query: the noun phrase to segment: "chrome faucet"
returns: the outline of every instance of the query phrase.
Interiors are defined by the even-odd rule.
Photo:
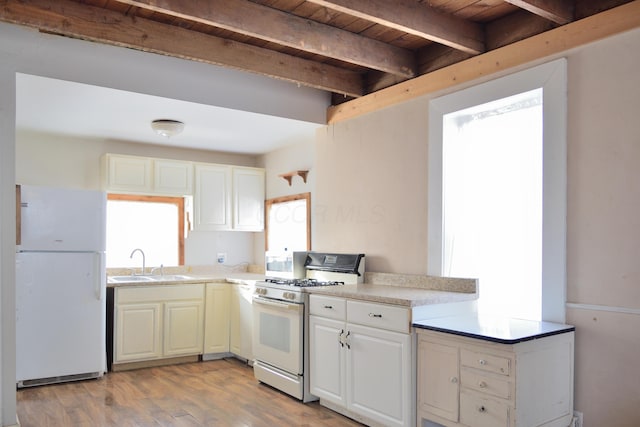
[[[141,248],[137,248],[133,250],[130,255],[130,258],[133,258],[134,253],[139,251],[142,255],[142,270],[141,275],[144,275],[145,273],[145,255]]]
[[[160,270],[160,275],[163,276],[164,276],[163,268],[163,264],[162,263],[159,267],[155,267],[151,269],[151,275],[155,275],[153,274],[158,270]]]

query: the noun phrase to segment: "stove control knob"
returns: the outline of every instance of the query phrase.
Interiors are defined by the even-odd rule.
[[[265,288],[256,288],[255,291],[256,294],[261,295],[266,295],[267,291],[267,289]]]
[[[295,294],[290,292],[285,292],[283,295],[283,296],[285,299],[294,300],[295,298]]]

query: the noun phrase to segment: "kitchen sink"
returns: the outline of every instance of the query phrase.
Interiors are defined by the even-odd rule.
[[[140,282],[158,282],[177,281],[181,281],[190,280],[194,278],[191,276],[175,274],[169,274],[167,275],[138,275],[116,276],[109,276],[108,279],[110,283]]]
[[[160,275],[146,276],[152,278],[152,280],[157,281],[176,281],[189,280],[194,278],[191,276],[182,275],[176,274],[169,274],[165,275]]]
[[[112,282],[151,282],[155,280],[151,277],[149,276],[135,275],[129,275],[127,276],[111,276],[107,279]]]

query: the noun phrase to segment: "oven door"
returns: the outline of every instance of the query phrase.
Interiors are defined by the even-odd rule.
[[[254,323],[253,340],[253,351],[255,359],[278,368],[295,375],[303,374],[303,325],[304,305],[300,304],[254,296],[253,301],[253,319]]]

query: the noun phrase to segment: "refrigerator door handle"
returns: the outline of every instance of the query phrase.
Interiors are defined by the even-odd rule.
[[[104,272],[103,266],[105,261],[105,254],[102,252],[97,252],[96,255],[97,258],[95,263],[97,280],[95,281],[97,285],[96,294],[96,299],[100,302],[103,298],[103,289],[105,289],[106,283],[106,274],[103,274]]]

